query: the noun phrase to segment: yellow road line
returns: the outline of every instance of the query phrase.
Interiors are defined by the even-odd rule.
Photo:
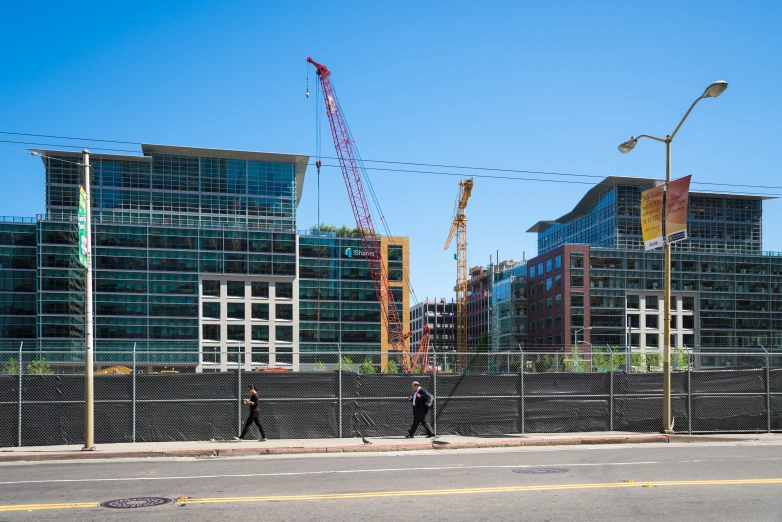
[[[82,503],[69,503],[47,504],[10,505],[0,506],[0,513],[4,512],[48,510],[54,509],[58,510],[62,509],[87,508],[97,507],[100,502],[84,502]]]
[[[178,503],[227,503],[250,502],[316,500],[373,498],[392,497],[476,494],[541,491],[591,489],[626,488],[657,486],[731,485],[782,484],[782,477],[773,479],[715,480],[687,481],[641,482],[627,483],[597,483],[520,486],[431,490],[388,491],[324,494],[275,496],[239,497],[205,498],[190,498],[179,500]]]
[[[242,503],[253,502],[286,501],[327,500],[397,497],[482,494],[545,491],[655,487],[678,486],[759,485],[782,485],[782,478],[761,479],[670,481],[629,482],[539,485],[498,487],[424,490],[387,491],[274,496],[221,497],[213,498],[192,498],[184,497],[177,499],[176,504],[215,503]],[[0,512],[70,509],[75,508],[92,508],[100,506],[98,501],[78,503],[0,505]]]

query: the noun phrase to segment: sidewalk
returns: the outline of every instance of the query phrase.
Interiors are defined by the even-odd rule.
[[[444,435],[430,439],[420,436],[409,440],[401,436],[370,438],[366,444],[359,438],[331,439],[292,439],[260,441],[199,441],[98,444],[96,451],[81,451],[81,446],[74,445],[0,448],[0,462],[124,458],[177,457],[221,457],[256,456],[278,454],[294,454],[403,451],[483,448],[644,443],[693,442],[746,442],[758,440],[782,441],[782,437],[774,434],[688,435],[643,434],[626,432],[595,432],[585,433],[472,436]]]

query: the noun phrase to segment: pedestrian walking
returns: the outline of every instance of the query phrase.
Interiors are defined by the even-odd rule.
[[[267,441],[264,430],[264,429],[260,421],[260,404],[258,395],[254,385],[251,384],[247,386],[248,393],[250,394],[250,399],[243,399],[243,403],[249,406],[250,412],[240,437],[234,437],[234,441],[240,441],[244,439],[252,424],[254,423],[258,428],[261,436],[260,441]]]
[[[413,423],[406,438],[413,438],[419,424],[423,424],[427,438],[435,437],[435,433],[426,418],[430,408],[433,404],[433,396],[427,391],[420,386],[418,381],[412,383],[413,394],[407,397],[411,401],[413,410]]]

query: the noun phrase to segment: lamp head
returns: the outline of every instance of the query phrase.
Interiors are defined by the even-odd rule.
[[[727,81],[720,80],[712,83],[703,93],[702,98],[714,98],[718,97],[727,89],[728,85]]]
[[[629,152],[634,148],[637,143],[637,138],[633,137],[631,137],[631,139],[626,141],[620,145],[619,145],[618,149],[621,153],[625,154]]]

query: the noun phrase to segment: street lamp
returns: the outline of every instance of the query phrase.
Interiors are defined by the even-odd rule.
[[[663,433],[673,433],[671,421],[671,379],[670,356],[670,303],[671,281],[671,257],[670,244],[666,238],[664,242],[664,328],[663,361]],[[707,87],[701,96],[694,101],[673,132],[664,139],[648,135],[640,135],[623,142],[618,148],[621,153],[626,154],[634,148],[640,138],[646,138],[666,144],[666,190],[665,195],[667,203],[668,186],[671,181],[671,142],[694,107],[701,99],[718,97],[728,88],[728,82],[720,80],[714,82]]]

